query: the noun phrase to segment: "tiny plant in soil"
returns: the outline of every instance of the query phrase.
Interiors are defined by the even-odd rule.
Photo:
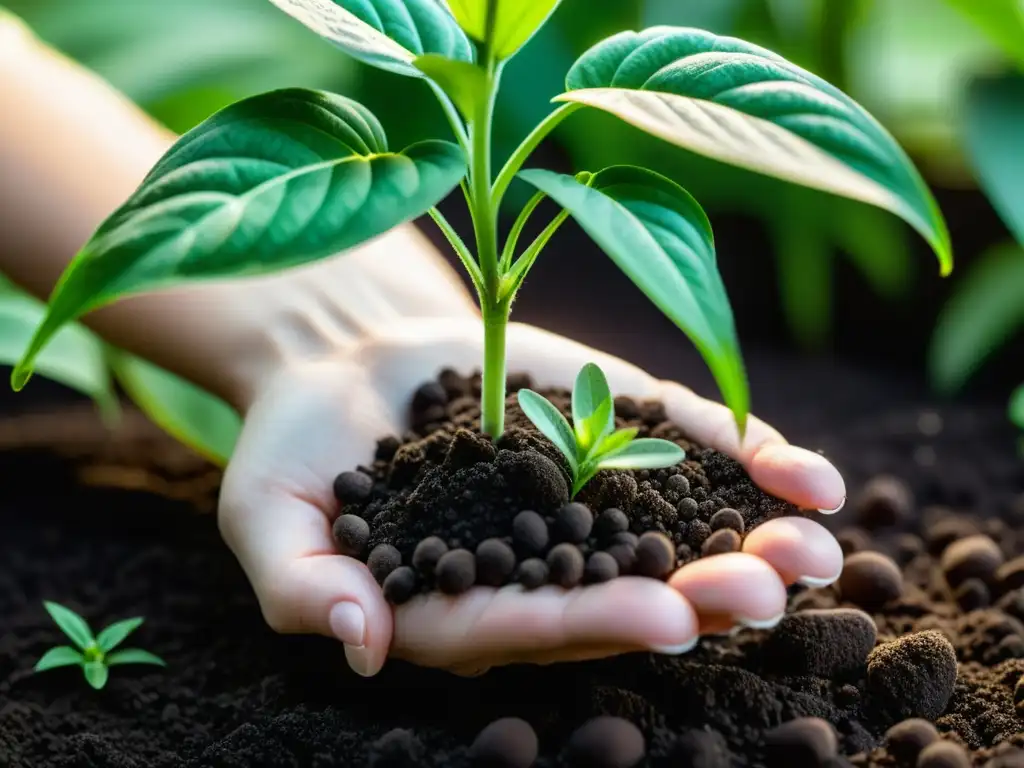
[[[34,667],[34,673],[67,666],[80,666],[89,685],[98,690],[106,686],[110,666],[125,664],[144,664],[167,666],[162,659],[147,651],[135,648],[115,650],[127,637],[143,623],[144,619],[139,617],[122,620],[110,625],[94,636],[86,621],[80,616],[66,607],[53,602],[44,601],[45,608],[54,621],[73,643],[75,647],[65,645],[52,648],[43,655]]]
[[[953,268],[950,241],[943,217],[921,176],[890,134],[854,100],[820,78],[758,45],[696,29],[665,26],[621,32],[595,44],[568,69],[563,93],[499,168],[492,147],[495,105],[508,63],[557,10],[561,0],[270,0],[280,9],[364,64],[419,80],[438,97],[455,141],[429,139],[398,150],[389,147],[384,128],[368,108],[343,95],[294,87],[257,95],[223,109],[181,137],[156,164],[133,195],[99,227],[65,272],[49,300],[49,308],[12,377],[14,389],[23,387],[40,352],[66,323],[120,298],[185,282],[272,272],[335,256],[426,213],[433,218],[462,262],[477,292],[483,323],[481,430],[496,440],[505,429],[506,333],[512,306],[540,254],[567,218],[572,217],[629,278],[692,340],[708,365],[742,434],[749,408],[748,385],[728,297],[718,270],[712,228],[700,204],[677,183],[649,168],[619,165],[565,174],[527,166],[540,143],[571,116],[598,109],[678,147],[764,174],[878,206],[903,218],[929,241],[945,275]],[[473,240],[466,243],[436,206],[458,187],[473,225]],[[512,183],[533,191],[502,239],[498,217]],[[593,129],[573,132],[576,142],[601,141]],[[534,221],[540,234],[520,248],[520,239]]]
[[[639,429],[633,427],[615,430],[614,402],[605,374],[596,364],[587,364],[578,374],[572,391],[571,406],[573,422],[571,426],[558,409],[543,396],[529,389],[518,391],[518,402],[525,415],[561,452],[568,462],[572,476],[572,494],[573,498],[597,472],[606,469],[655,469],[673,466],[686,458],[683,449],[670,441],[653,438],[635,439]]]

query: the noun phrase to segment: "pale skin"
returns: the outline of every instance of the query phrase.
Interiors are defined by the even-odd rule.
[[[481,365],[482,333],[474,301],[425,238],[409,224],[343,256],[270,277],[212,283],[132,298],[95,312],[85,321],[108,340],[178,373],[226,398],[245,415],[245,429],[224,478],[218,517],[221,533],[250,579],[267,622],[278,632],[321,634],[341,640],[348,663],[359,675],[374,675],[390,656],[467,675],[512,662],[549,663],[644,649],[679,655],[692,647],[701,635],[725,632],[737,626],[773,626],[785,612],[786,586],[798,581],[818,587],[838,579],[843,557],[833,537],[813,519],[784,518],[762,525],[746,537],[742,552],[703,559],[679,569],[666,583],[630,577],[570,591],[475,588],[462,597],[422,596],[393,611],[363,564],[335,553],[329,521],[339,512],[330,487],[335,474],[370,460],[377,437],[401,432],[411,391],[447,365],[468,372]],[[103,82],[43,46],[15,23],[0,18],[0,240],[0,271],[42,299],[95,227],[126,198],[174,139]],[[607,372],[614,393],[663,399],[671,418],[698,441],[738,458],[761,488],[805,508],[836,512],[847,497],[842,475],[823,457],[787,443],[776,430],[753,417],[742,444],[729,411],[676,383],[657,380],[633,365],[533,327],[515,324],[509,331],[509,370],[531,372],[539,385],[569,385],[582,364],[595,361]]]

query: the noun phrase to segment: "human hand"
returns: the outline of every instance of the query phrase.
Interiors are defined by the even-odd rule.
[[[433,275],[394,278],[393,286],[419,285],[416,299],[405,297],[402,312],[395,311],[387,276],[404,272],[393,261],[374,279],[375,264],[356,256],[343,259],[362,276],[347,298],[361,302],[360,322],[348,311],[339,320],[348,330],[328,345],[320,339],[310,355],[284,365],[254,397],[236,453],[225,475],[219,518],[222,533],[251,580],[268,623],[278,632],[323,634],[343,641],[348,662],[360,675],[376,674],[389,656],[470,675],[498,664],[591,658],[639,649],[682,654],[703,634],[724,632],[736,624],[758,627],[775,624],[786,608],[786,585],[798,581],[819,587],[837,579],[843,556],[833,537],[820,524],[804,518],[780,518],[757,527],[745,538],[742,552],[702,559],[681,567],[666,583],[633,576],[568,591],[551,586],[529,593],[514,585],[499,589],[476,587],[456,599],[439,594],[422,595],[393,610],[363,563],[336,554],[330,523],[339,512],[331,488],[336,473],[369,462],[378,437],[401,432],[411,392],[446,365],[468,373],[480,364],[482,331],[470,304],[455,295],[461,290]],[[752,417],[744,443],[740,445],[730,411],[674,383],[658,381],[632,365],[532,327],[513,324],[509,329],[508,370],[530,372],[539,386],[569,386],[582,364],[595,361],[607,374],[614,393],[663,400],[670,418],[697,442],[737,457],[761,488],[802,507],[834,510],[842,505],[846,492],[839,472],[818,454],[788,445],[772,428]]]

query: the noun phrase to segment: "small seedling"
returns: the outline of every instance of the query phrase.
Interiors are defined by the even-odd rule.
[[[519,390],[518,402],[525,415],[562,452],[570,466],[573,482],[573,497],[600,471],[606,469],[655,469],[673,466],[686,458],[683,449],[668,440],[649,438],[636,439],[638,429],[633,427],[615,430],[614,403],[606,377],[597,365],[591,363],[584,366],[577,376],[572,393],[572,426],[555,406],[540,394],[528,389]]]
[[[110,666],[122,664],[148,664],[167,666],[161,658],[145,650],[131,649],[113,650],[144,622],[142,617],[126,619],[107,626],[98,636],[94,636],[86,621],[68,608],[52,602],[44,601],[44,606],[57,625],[78,648],[64,645],[52,648],[44,654],[34,667],[34,673],[61,667],[77,665],[82,667],[85,679],[94,689],[101,690],[107,683]]]

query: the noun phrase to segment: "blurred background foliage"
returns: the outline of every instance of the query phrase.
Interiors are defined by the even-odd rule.
[[[562,91],[563,77],[574,60],[597,40],[622,30],[662,24],[698,27],[756,42],[835,83],[872,111],[910,152],[933,185],[948,189],[984,188],[1009,228],[1024,243],[1024,86],[1010,73],[1024,66],[1024,0],[565,0],[551,21],[509,65],[498,107],[496,144],[503,156],[550,110],[549,99]],[[3,0],[45,40],[101,74],[170,128],[182,132],[230,102],[275,87],[294,85],[335,90],[362,101],[380,117],[395,145],[449,133],[444,118],[424,84],[359,65],[262,0]],[[806,190],[675,150],[607,115],[585,110],[564,123],[554,136],[559,161],[581,170],[623,162],[655,167],[690,190],[712,214],[727,212],[754,218],[769,236],[769,253],[745,254],[748,259],[773,259],[780,303],[792,338],[806,350],[824,350],[830,341],[837,270],[844,260],[881,301],[897,302],[913,289],[915,273],[926,274],[914,235],[893,216],[867,206]],[[946,391],[955,390],[1024,319],[1024,252],[1003,244],[952,278],[963,286],[940,319],[930,357],[933,379]],[[1003,303],[993,298],[998,285],[1009,279],[1019,291],[1002,290]],[[432,120],[411,122],[406,116],[421,108]]]

